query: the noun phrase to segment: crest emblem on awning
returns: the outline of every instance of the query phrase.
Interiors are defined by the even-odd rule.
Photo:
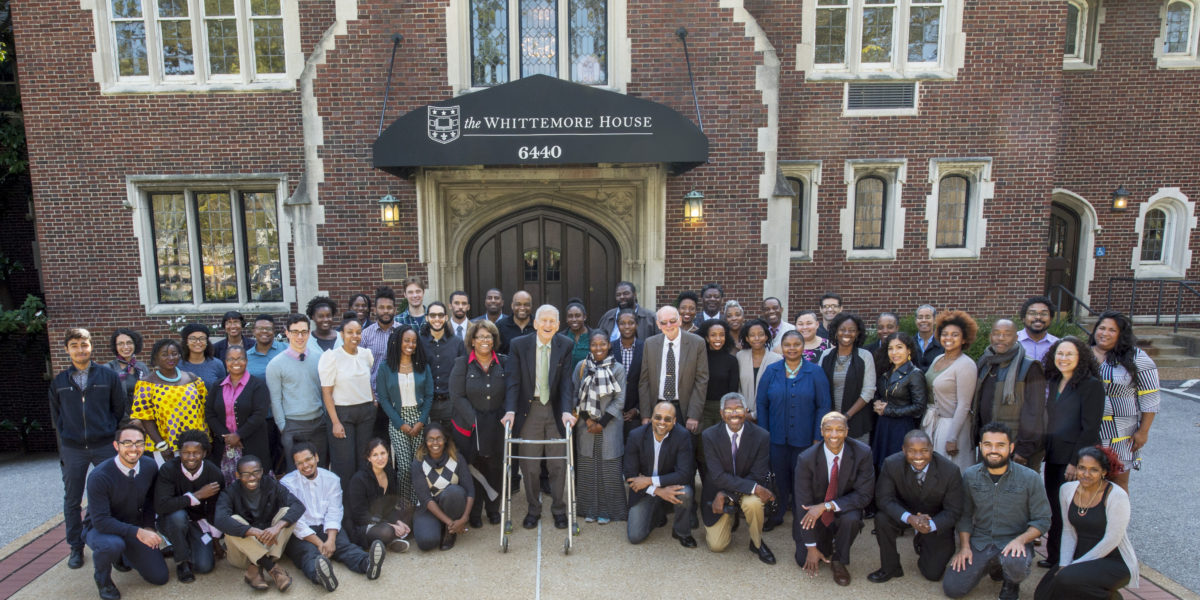
[[[457,140],[460,136],[460,106],[427,106],[427,134],[430,139],[439,143],[446,144]]]

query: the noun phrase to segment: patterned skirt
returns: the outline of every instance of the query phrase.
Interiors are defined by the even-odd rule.
[[[423,434],[413,437],[405,434],[389,422],[388,429],[392,447],[392,455],[397,474],[397,478],[400,491],[400,497],[412,506],[416,506],[416,499],[413,490],[411,475],[411,466],[417,450],[423,442]],[[420,419],[420,409],[416,406],[400,408],[400,415],[406,422],[414,423]]]
[[[617,458],[605,460],[597,457],[603,456],[603,435],[593,435],[594,442],[592,458],[579,456],[577,460],[577,513],[582,517],[605,518],[613,520],[625,520],[627,516],[627,503],[621,458]]]

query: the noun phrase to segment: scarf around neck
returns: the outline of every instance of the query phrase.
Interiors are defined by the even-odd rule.
[[[590,353],[584,361],[584,375],[580,384],[578,401],[577,405],[580,413],[589,415],[592,419],[597,420],[603,415],[603,409],[600,399],[620,393],[622,389],[612,370],[616,359],[611,353],[600,363],[596,363]]]
[[[1014,344],[1014,348],[1003,354],[995,354],[991,346],[987,348],[979,360],[980,371],[975,393],[978,394],[986,378],[992,369],[1010,365],[1005,374],[1001,398],[1001,403],[1005,405],[1015,404],[1016,400],[1015,390],[1018,373],[1025,357],[1024,347],[1019,344]]]

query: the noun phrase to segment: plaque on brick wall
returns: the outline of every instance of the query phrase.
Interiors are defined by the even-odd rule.
[[[688,118],[668,106],[655,102],[543,75],[536,75],[418,108],[396,119],[373,144],[373,166],[406,178],[417,166],[582,164],[605,163],[668,163],[673,173],[681,173],[708,161],[708,139]]]
[[[382,274],[381,279],[386,282],[400,282],[408,278],[407,263],[382,263]]]

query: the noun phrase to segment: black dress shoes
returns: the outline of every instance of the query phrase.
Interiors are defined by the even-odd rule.
[[[891,579],[896,578],[903,577],[904,574],[902,569],[900,568],[890,572],[886,572],[882,568],[867,575],[868,580],[874,583],[883,583]]]
[[[697,543],[693,536],[689,535],[680,536],[672,531],[672,537],[678,540],[681,545],[686,548],[697,548]]]
[[[782,519],[777,520],[773,519],[769,519],[764,522],[762,530],[764,532],[769,532],[782,524]]]
[[[758,556],[759,560],[765,564],[772,565],[776,564],[776,558],[765,542],[760,543],[759,547],[755,547],[752,540],[749,545],[749,550]]]
[[[566,515],[553,515],[554,525],[556,529],[566,529],[568,526],[568,520]]]
[[[528,515],[523,519],[523,527],[526,529],[535,529],[538,525],[539,519],[540,521],[540,516]]]
[[[188,562],[182,562],[177,564],[177,578],[180,583],[191,583],[195,581],[195,576]]]
[[[1048,569],[1054,566],[1055,563],[1047,559],[1042,559],[1037,562],[1037,567]]]
[[[121,594],[113,582],[110,579],[106,581],[96,581],[99,597],[103,600],[121,600]]]
[[[70,569],[80,569],[84,564],[83,550],[81,546],[80,548],[72,548],[70,554],[67,564]]]
[[[453,548],[456,542],[456,534],[447,533],[443,537],[440,547],[440,551],[447,551]]]
[[[125,563],[124,556],[116,558],[118,559],[112,563],[112,569],[123,573],[131,571],[131,567]]]
[[[483,525],[482,520],[479,516],[470,516],[468,522],[469,527],[474,528],[482,528]]]
[[[501,516],[499,512],[487,512],[487,518],[489,523],[495,525],[499,524],[501,520]]]

